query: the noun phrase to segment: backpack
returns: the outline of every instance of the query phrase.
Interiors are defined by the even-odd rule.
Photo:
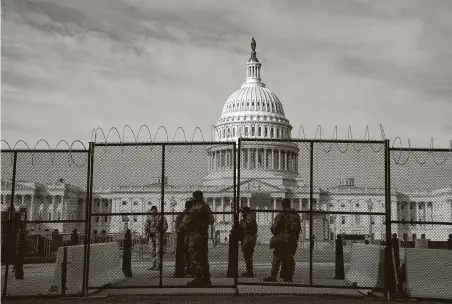
[[[258,228],[256,220],[254,216],[255,215],[249,214],[251,215],[247,215],[253,218],[252,219],[249,224],[249,231],[250,235],[254,236],[255,235],[257,234],[258,230]]]
[[[301,219],[298,213],[291,213],[289,217],[290,221],[289,228],[290,233],[293,234],[299,235],[299,234],[301,231]]]

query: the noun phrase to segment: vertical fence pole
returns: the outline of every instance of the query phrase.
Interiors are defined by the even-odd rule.
[[[235,141],[233,146],[234,154],[234,161],[233,159],[234,167],[233,177],[234,179],[234,197],[235,203],[234,218],[235,234],[234,232],[235,238],[235,247],[236,253],[235,259],[236,259],[235,263],[236,267],[235,271],[234,282],[235,294],[238,295],[238,279],[239,265],[238,261],[239,257],[239,246],[238,241],[239,243],[238,229],[239,221],[240,199],[240,158],[241,140],[239,137],[238,142],[238,150]]]
[[[162,287],[163,283],[163,220],[162,220],[165,215],[164,214],[164,207],[165,185],[165,159],[166,155],[165,152],[166,145],[162,143],[161,168],[161,204],[160,208],[161,216],[162,217],[160,221],[160,234],[159,239],[160,237],[159,248],[159,258],[160,262],[159,269],[159,286]]]
[[[15,214],[14,204],[15,192],[16,173],[17,163],[17,153],[15,150],[13,153],[13,168],[11,190],[11,198],[10,209],[8,213],[7,224],[6,226],[7,232],[4,236],[7,238],[6,245],[6,256],[7,254],[6,260],[3,291],[2,297],[6,297],[9,271],[9,256],[14,257],[13,248],[15,251],[16,243],[12,244],[11,240],[14,239],[12,235],[15,233],[14,224],[12,221],[14,219],[11,215]],[[11,229],[11,231],[8,230]]]
[[[390,167],[390,147],[389,140],[385,140],[385,205],[385,214],[386,228],[385,235],[386,233],[385,260],[385,291],[387,300],[390,300],[393,296],[393,282],[394,278],[392,260],[391,236],[392,234],[391,201],[391,190]]]
[[[310,266],[309,278],[310,286],[314,285],[313,284],[313,253],[314,241],[313,236],[314,238],[313,229],[313,155],[314,143],[312,140],[310,143],[310,203],[309,216],[310,220],[309,225],[309,229],[310,251],[310,257],[309,262],[310,260],[309,268]]]
[[[92,202],[93,180],[93,172],[94,152],[95,142],[89,142],[88,158],[87,181],[87,189],[85,207],[85,222],[84,245],[84,262],[82,284],[82,296],[86,296],[88,291],[89,271],[89,260],[91,237],[91,222]]]

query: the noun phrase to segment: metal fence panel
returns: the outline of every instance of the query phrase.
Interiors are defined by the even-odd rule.
[[[162,285],[166,287],[172,286],[177,287],[186,287],[193,278],[195,270],[187,261],[184,272],[179,266],[176,270],[176,263],[182,259],[176,261],[177,250],[193,263],[194,256],[190,256],[190,246],[207,246],[208,254],[205,262],[208,266],[204,268],[202,277],[205,283],[212,287],[234,287],[234,276],[228,278],[228,257],[233,254],[229,245],[231,241],[231,232],[234,223],[235,199],[235,143],[210,143],[193,145],[189,144],[178,144],[166,146],[165,161],[165,175],[167,179],[164,189],[164,203],[162,207],[169,224],[167,233],[168,237],[167,248],[164,252],[163,257],[164,268],[162,274]],[[191,236],[177,245],[177,229],[184,214],[186,202],[192,198],[194,191],[202,191],[204,199],[211,209],[214,222],[209,228],[207,237]],[[196,215],[191,215],[196,219]]]
[[[17,156],[14,195],[14,208],[16,212],[20,212],[20,221],[16,222],[15,229],[16,234],[14,266],[7,279],[7,285],[6,296],[66,295],[71,295],[79,294],[82,286],[83,270],[83,262],[71,275],[61,269],[66,266],[63,257],[63,246],[71,244],[71,234],[75,229],[79,233],[84,233],[84,208],[86,199],[87,151],[43,151],[16,152]],[[62,281],[70,280],[72,284],[78,287],[65,290]],[[2,173],[2,183],[9,184],[10,180]],[[2,170],[8,170],[9,160],[5,157],[5,165]],[[2,184],[2,193],[4,188]]]
[[[156,207],[160,213],[162,186],[161,174],[162,170],[162,145],[147,145],[95,144],[94,151],[92,206],[89,218],[91,225],[91,241],[89,246],[90,256],[88,266],[88,291],[92,292],[109,284],[113,288],[144,287],[159,287],[159,272],[151,269],[151,253],[149,249],[149,240],[145,231],[146,221],[149,216],[151,207]],[[124,248],[129,249],[129,265],[124,265]],[[124,243],[127,230],[131,231],[129,243]],[[110,251],[114,249],[114,254],[110,252],[102,256],[102,251]],[[124,266],[131,269],[123,271]],[[124,276],[132,272],[133,276]]]
[[[393,236],[392,243],[395,250],[397,277],[397,292],[399,297],[437,298],[448,299],[452,297],[448,289],[441,289],[440,286],[452,284],[451,270],[452,252],[447,253],[452,247],[452,152],[447,149],[401,149],[391,148],[391,199],[392,203],[391,218]],[[438,259],[443,251],[450,258]],[[406,259],[407,254],[411,249],[413,254],[411,259]]]
[[[370,280],[363,279],[367,276],[372,277],[371,271],[379,268],[370,268],[369,264],[377,267],[384,264],[382,243],[385,239],[385,143],[347,142],[342,143],[334,142],[314,142],[313,158],[313,179],[317,201],[314,201],[312,223],[313,227],[312,268],[312,284],[319,286],[335,286],[345,288],[352,287],[374,289],[383,289],[385,280],[381,277],[374,277]],[[336,267],[338,263],[343,264],[344,270],[341,274]],[[342,260],[339,255],[338,248],[343,252]],[[338,242],[338,236],[341,237],[342,243]],[[370,245],[363,247],[359,245]]]

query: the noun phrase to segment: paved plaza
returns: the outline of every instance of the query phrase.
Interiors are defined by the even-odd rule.
[[[386,301],[382,299],[373,298],[318,295],[241,295],[237,296],[233,295],[175,295],[128,295],[119,295],[104,297],[78,299],[73,299],[65,298],[63,301],[59,299],[34,299],[12,300],[5,300],[4,303],[44,304],[64,303],[71,304],[80,304],[85,303],[90,304],[113,303],[118,303],[143,304],[147,303],[158,304],[168,304],[172,303],[183,304],[187,303],[196,304],[207,304],[211,303],[220,304],[238,303],[257,304],[271,304],[275,303],[294,304],[322,303],[323,304],[340,304],[344,303],[351,304],[386,304],[401,303],[401,301]],[[442,303],[432,301],[431,303]]]
[[[55,264],[46,263],[42,264],[24,264],[24,280],[16,280],[11,266],[9,272],[7,294],[13,296],[25,296],[46,294],[53,281]],[[150,266],[150,255],[146,252],[135,251],[132,258],[132,267],[133,277],[126,278],[113,286],[121,289],[129,287],[155,288],[159,286],[159,271],[147,270]],[[344,280],[334,280],[334,274],[335,264],[333,251],[313,251],[313,285],[342,286],[348,285]],[[212,280],[212,285],[233,287],[234,279],[226,278],[228,255],[227,246],[220,245],[210,249],[209,258]],[[272,253],[267,244],[256,247],[254,259],[255,273],[255,278],[239,278],[239,283],[259,283],[270,274]],[[163,277],[162,282],[163,286],[184,287],[191,278],[173,278],[174,268],[174,254],[165,254],[163,261]],[[294,279],[294,284],[309,284],[309,249],[300,249],[296,256],[297,264]],[[241,251],[239,255],[239,274],[246,270]],[[94,281],[88,283],[91,288],[98,287]],[[344,264],[347,271],[349,261],[347,257]],[[4,279],[5,267],[2,266],[2,282]],[[71,284],[81,284],[81,282],[67,282]]]

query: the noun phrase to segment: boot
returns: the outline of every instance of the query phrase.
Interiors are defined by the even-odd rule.
[[[246,271],[248,272],[242,273],[243,278],[244,277],[250,277],[250,278],[254,277],[254,273],[251,271],[252,272]]]
[[[283,279],[285,278],[286,267],[285,263],[282,263],[280,273],[280,278]]]
[[[199,280],[195,278],[194,280],[190,281],[187,283],[187,287],[201,287],[205,285],[204,281],[200,280]]]
[[[147,269],[150,270],[157,270],[156,264],[153,264],[153,266]]]
[[[270,277],[264,278],[263,281],[266,282],[277,282],[277,279],[275,275],[275,277],[271,276]]]
[[[263,279],[264,282],[277,282],[277,276],[279,271],[280,263],[276,262],[277,263],[272,263],[271,275],[268,277]]]

